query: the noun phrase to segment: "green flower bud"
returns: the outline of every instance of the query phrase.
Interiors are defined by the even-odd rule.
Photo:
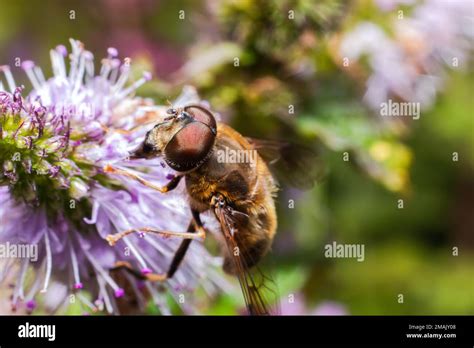
[[[77,200],[79,200],[84,197],[87,196],[89,190],[89,186],[81,179],[77,177],[75,177],[71,180],[70,184],[69,193],[71,197]]]

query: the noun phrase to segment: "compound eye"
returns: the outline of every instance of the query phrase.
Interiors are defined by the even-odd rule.
[[[198,166],[202,164],[210,152],[214,144],[215,136],[207,125],[197,122],[192,122],[178,131],[167,145],[164,152],[165,156],[165,160],[171,168],[182,172],[197,168]]]
[[[212,113],[207,109],[201,106],[197,105],[192,105],[184,108],[185,112],[189,113],[195,120],[203,123],[207,125],[211,130],[215,135],[216,133],[216,128],[217,128],[215,119]]]

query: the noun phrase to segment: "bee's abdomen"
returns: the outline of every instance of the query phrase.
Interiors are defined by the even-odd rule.
[[[239,248],[239,257],[242,257],[246,268],[250,268],[256,265],[267,253],[271,247],[277,225],[273,200],[263,204],[250,203],[247,210],[248,216],[245,222],[241,223],[236,226],[235,238]],[[234,255],[226,255],[223,267],[226,272],[232,274],[236,273],[235,263],[233,259]]]
[[[239,243],[239,253],[230,255],[228,254],[225,255],[223,267],[224,271],[229,274],[235,274],[239,271],[236,266],[235,261],[233,258],[238,257],[243,257],[243,263],[245,268],[251,268],[257,264],[268,251],[271,245],[271,240],[267,238],[262,238],[250,245],[242,243]]]

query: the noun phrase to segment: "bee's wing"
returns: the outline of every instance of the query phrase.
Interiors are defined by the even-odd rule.
[[[233,220],[233,216],[237,212],[229,207],[221,208],[217,207],[215,210],[216,216],[219,220],[229,254],[234,264],[247,308],[250,315],[264,315],[279,314],[278,297],[279,299],[277,288],[275,282],[269,277],[265,275],[255,266],[250,269],[247,266],[248,255],[238,247],[235,237],[238,233]],[[235,255],[236,250],[240,251]],[[270,300],[268,297],[274,297]]]
[[[190,104],[198,104],[200,100],[199,96],[195,87],[189,85],[185,85],[182,89],[182,91],[180,95],[171,103],[170,104],[175,107],[183,107]]]
[[[250,138],[246,138],[251,145],[268,165],[270,170],[278,181],[293,187],[301,189],[309,189],[313,187],[316,182],[320,182],[325,175],[326,169],[320,157],[316,151],[311,148],[298,144],[275,140],[269,140]]]

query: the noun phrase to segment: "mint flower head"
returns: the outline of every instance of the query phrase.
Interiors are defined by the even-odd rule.
[[[22,67],[34,88],[26,95],[24,87],[16,86],[10,67],[0,67],[4,77],[0,82],[0,243],[37,248],[37,257],[12,258],[0,260],[2,288],[7,288],[6,282],[12,282],[12,307],[33,311],[38,300],[47,306],[49,299],[54,298],[58,305],[66,304],[73,293],[87,311],[119,312],[118,298],[136,297],[143,298],[143,292],[150,294],[162,314],[170,313],[165,296],[172,295],[184,311],[191,311],[193,300],[181,301],[183,291],[191,290],[200,285],[211,294],[224,284],[216,271],[220,260],[209,255],[201,244],[194,242],[175,277],[163,283],[143,283],[124,270],[122,276],[131,286],[121,286],[116,273],[110,272],[118,261],[126,261],[141,273],[165,273],[181,240],[138,235],[123,239],[112,248],[105,240],[107,235],[142,226],[169,230],[184,231],[191,217],[180,192],[163,195],[125,177],[107,175],[102,168],[108,164],[133,172],[140,169],[142,177],[162,185],[174,174],[161,161],[127,161],[127,154],[141,139],[146,131],[145,120],[152,120],[164,112],[165,107],[154,106],[151,101],[134,96],[134,91],[152,77],[147,73],[134,82],[130,82],[130,68],[128,59],[123,63],[117,58],[118,52],[113,48],[108,49],[108,57],[102,60],[99,74],[94,72],[94,57],[79,41],[71,40],[72,50],[69,54],[64,46],[58,46],[50,52],[54,76],[46,80],[41,69],[30,61],[23,62]],[[179,98],[185,102],[196,102],[197,94],[189,89]]]

